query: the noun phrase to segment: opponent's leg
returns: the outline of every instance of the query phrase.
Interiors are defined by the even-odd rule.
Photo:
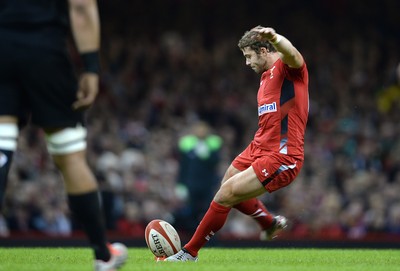
[[[95,265],[95,270],[111,270],[111,268],[118,268],[126,259],[127,255],[126,248],[121,244],[115,244],[111,246],[107,243],[104,219],[100,204],[97,182],[92,172],[87,163],[85,150],[86,146],[86,130],[82,127],[67,128],[47,136],[48,148],[53,157],[55,164],[61,172],[65,183],[65,188],[68,195],[69,205],[72,212],[82,224],[91,245],[94,251],[96,260]]]
[[[1,211],[4,199],[5,192],[7,185],[8,175],[12,160],[13,154],[17,148],[18,128],[16,123],[6,122],[8,123],[0,123],[0,209]]]
[[[1,213],[4,202],[4,198],[7,186],[9,172],[12,161],[13,154],[17,148],[18,128],[16,124],[17,120],[12,117],[6,117],[2,116],[4,117],[0,117],[0,225],[0,236],[8,236],[9,232],[7,224],[5,219]]]

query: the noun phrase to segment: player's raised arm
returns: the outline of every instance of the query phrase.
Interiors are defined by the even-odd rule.
[[[260,33],[261,39],[265,39],[269,41],[275,48],[280,54],[280,57],[284,63],[293,68],[298,68],[302,66],[305,61],[300,53],[287,38],[279,34],[272,28],[267,27],[257,26],[250,31],[255,31]]]

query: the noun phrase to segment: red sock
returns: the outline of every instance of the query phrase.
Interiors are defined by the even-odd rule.
[[[212,201],[208,210],[199,224],[194,234],[191,239],[184,247],[192,256],[197,256],[198,252],[217,231],[220,230],[225,223],[228,215],[231,208],[223,206],[214,201]]]
[[[271,213],[269,213],[265,206],[261,201],[256,198],[253,198],[240,203],[234,206],[233,207],[245,214],[250,216],[258,222],[262,229],[266,229],[268,228],[272,225],[274,217]]]

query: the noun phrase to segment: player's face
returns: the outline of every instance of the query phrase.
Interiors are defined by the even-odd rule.
[[[255,51],[249,47],[247,47],[242,50],[244,56],[246,60],[246,65],[251,67],[256,73],[261,73],[265,71],[266,69],[266,60],[263,56],[262,58],[262,54],[257,54],[256,51]]]

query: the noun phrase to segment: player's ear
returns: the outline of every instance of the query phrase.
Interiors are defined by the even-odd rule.
[[[262,54],[266,54],[270,52],[268,48],[264,47],[260,47],[260,53]]]

